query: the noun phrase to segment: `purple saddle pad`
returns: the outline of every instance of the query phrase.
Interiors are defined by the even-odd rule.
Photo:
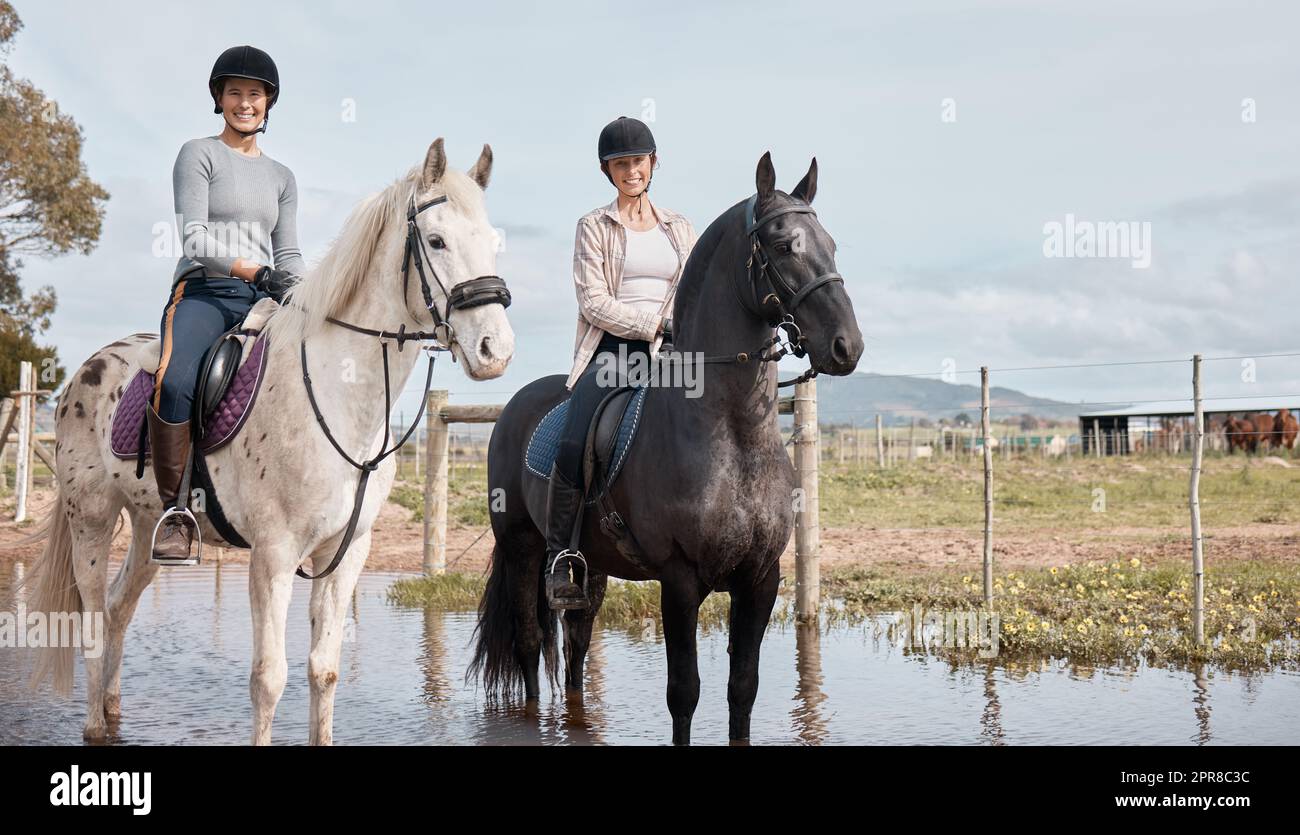
[[[230,385],[206,423],[204,437],[198,445],[205,454],[218,449],[230,442],[242,427],[252,409],[266,366],[265,338],[257,338],[247,360],[238,368]],[[111,431],[111,448],[115,456],[122,459],[135,458],[138,454],[142,428],[145,418],[145,410],[154,392],[155,376],[141,369],[133,378],[121,397],[114,413]],[[148,454],[148,440],[145,436],[146,454]]]

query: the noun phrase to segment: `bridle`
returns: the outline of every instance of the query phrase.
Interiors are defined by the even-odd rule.
[[[511,304],[511,295],[504,280],[495,275],[483,275],[457,285],[449,291],[438,276],[424,248],[425,244],[416,222],[418,215],[428,209],[446,202],[448,198],[444,194],[416,206],[413,197],[407,211],[407,228],[402,267],[403,299],[408,294],[411,262],[415,263],[424,304],[435,323],[433,331],[421,331],[407,332],[403,323],[397,331],[378,330],[360,327],[328,316],[327,321],[354,331],[377,337],[383,340],[396,340],[400,353],[406,341],[432,341],[439,344],[434,350],[449,350],[458,343],[454,329],[449,320],[451,312],[499,302],[504,308]],[[445,317],[438,311],[428,279],[431,275],[446,301],[447,313]]]
[[[843,282],[842,276],[835,272],[823,273],[798,290],[788,282],[772,262],[758,234],[761,228],[781,216],[795,213],[816,215],[815,209],[805,203],[790,205],[774,209],[756,220],[755,214],[758,195],[754,195],[747,202],[745,208],[746,233],[750,240],[750,255],[746,265],[750,299],[739,296],[742,304],[750,313],[765,319],[771,326],[785,328],[794,347],[793,354],[801,359],[804,355],[802,344],[804,338],[794,322],[793,314],[800,304],[813,292],[831,282]],[[752,301],[759,288],[760,282],[765,282],[769,291],[756,306]],[[791,297],[788,303],[783,302],[777,291],[778,287]],[[763,308],[775,304],[776,315],[763,313]]]
[[[339,547],[329,565],[319,575],[309,575],[299,566],[296,571],[297,576],[312,580],[326,577],[336,569],[354,536],[369,477],[387,457],[401,448],[419,425],[426,411],[436,352],[450,352],[458,343],[454,329],[449,320],[452,312],[494,303],[509,307],[511,295],[503,279],[495,275],[480,276],[447,289],[436,272],[425,250],[416,219],[421,212],[447,201],[447,196],[440,196],[418,205],[412,199],[407,211],[407,231],[402,264],[403,300],[408,296],[410,265],[414,260],[425,307],[436,322],[433,331],[407,331],[405,322],[395,331],[362,327],[331,317],[325,317],[330,323],[379,339],[383,358],[385,391],[384,438],[378,454],[368,461],[357,462],[343,449],[330,431],[315,396],[308,369],[305,339],[300,342],[300,358],[304,384],[316,419],[326,437],[341,457],[361,472],[354,499],[354,507]],[[394,446],[385,450],[390,439],[391,391],[388,346],[389,341],[396,341],[399,354],[407,341],[433,342],[423,348],[429,353],[426,379],[420,409],[413,423]],[[428,279],[431,275],[446,301],[446,316],[439,313]]]
[[[823,273],[802,287],[796,288],[780,272],[772,261],[759,235],[759,230],[780,216],[797,213],[816,215],[815,210],[807,203],[788,205],[770,211],[760,218],[755,217],[758,198],[756,193],[745,203],[745,232],[750,241],[750,250],[745,269],[745,290],[733,279],[733,289],[742,307],[765,322],[777,332],[755,351],[704,358],[704,363],[723,362],[745,363],[754,358],[761,362],[775,362],[788,353],[801,359],[807,354],[804,345],[806,339],[794,318],[795,311],[813,292],[833,282],[843,283],[843,277],[837,272]],[[778,383],[778,387],[790,386],[816,377],[819,373],[811,368],[797,378]],[[783,301],[779,290],[789,296],[789,302]],[[767,291],[759,302],[758,295],[763,288]],[[772,346],[779,346],[779,350],[769,353]]]

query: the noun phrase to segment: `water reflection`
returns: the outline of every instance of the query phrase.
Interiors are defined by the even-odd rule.
[[[817,745],[826,741],[828,732],[820,706],[828,698],[822,689],[823,682],[821,652],[821,632],[818,623],[799,622],[795,627],[796,634],[795,661],[797,679],[795,706],[791,712],[792,723],[799,740],[806,744]]]
[[[423,634],[420,663],[423,673],[422,700],[429,705],[450,701],[451,681],[446,669],[445,634],[444,635],[445,613],[430,606],[425,606],[422,611]]]
[[[941,658],[907,647],[889,615],[852,628],[777,627],[768,631],[760,662],[760,687],[751,722],[754,744],[939,743],[999,745],[1029,743],[1300,744],[1300,675],[1286,671],[1248,676],[1204,667],[1186,671],[1146,666],[1104,668],[1058,661],[976,661]],[[463,681],[472,652],[474,613],[394,608],[385,594],[395,575],[364,573],[348,612],[335,717],[335,742],[393,744],[668,744],[671,728],[664,700],[666,663],[662,639],[654,630],[595,630],[587,657],[583,696],[545,689],[537,704],[488,704],[476,683]],[[122,679],[123,715],[117,742],[128,744],[246,743],[252,728],[247,686],[251,647],[246,565],[220,563],[160,571],[128,631]],[[79,744],[84,708],[84,676],[79,663],[74,699],[29,694],[23,681],[30,660],[24,649],[0,648],[0,744]],[[274,740],[298,745],[307,739],[308,584],[296,586],[288,621],[289,682],[277,713]],[[692,736],[698,744],[727,744],[726,630],[711,630],[699,636],[701,698]],[[0,611],[14,612],[23,596],[13,588],[31,567],[0,561]],[[177,687],[201,696],[177,703]]]
[[[992,663],[984,664],[983,674],[985,706],[980,720],[981,728],[981,736],[991,745],[1002,745],[1004,736],[1001,720],[1001,707],[998,698],[995,669]]]
[[[1202,662],[1196,667],[1193,679],[1195,693],[1193,697],[1194,711],[1197,721],[1197,733],[1195,737],[1196,744],[1201,745],[1208,744],[1212,738],[1210,726],[1210,717],[1211,713],[1209,687],[1205,666]]]

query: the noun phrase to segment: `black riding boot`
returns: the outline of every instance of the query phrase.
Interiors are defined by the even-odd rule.
[[[584,491],[567,481],[554,464],[551,471],[546,513],[546,558],[543,566],[545,595],[551,610],[586,609],[588,604],[584,588],[573,580],[570,573],[573,561],[579,562],[585,580],[586,567],[580,551],[570,549],[570,544],[584,498]]]

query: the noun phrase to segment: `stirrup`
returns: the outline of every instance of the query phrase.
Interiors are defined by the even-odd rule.
[[[201,563],[202,547],[202,538],[201,529],[196,518],[188,508],[179,508],[173,506],[162,514],[156,524],[151,537],[150,554],[150,562],[160,565],[179,566],[197,565]],[[174,559],[157,559],[154,554],[158,532],[165,520],[172,515],[180,515],[188,518],[189,522],[193,526],[194,540],[197,545],[197,553],[192,557],[180,560]]]
[[[560,558],[569,558],[571,565],[575,560],[581,563],[583,571],[581,587],[581,597],[562,597],[547,595],[548,603],[553,611],[577,609],[586,609],[590,605],[588,593],[588,571],[585,557],[578,550],[566,548],[558,553],[551,561],[546,572],[547,577],[554,575]]]

